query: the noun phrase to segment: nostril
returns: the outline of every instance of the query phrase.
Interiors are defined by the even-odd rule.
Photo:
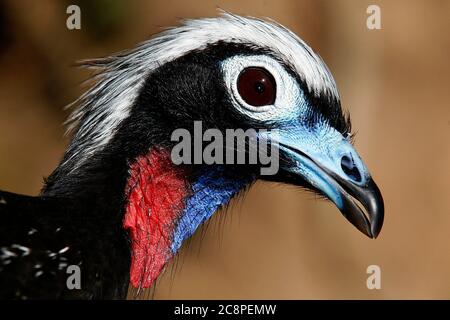
[[[343,156],[341,160],[341,167],[345,174],[349,177],[354,181],[357,182],[361,182],[361,175],[359,170],[355,164],[353,158],[348,156]]]

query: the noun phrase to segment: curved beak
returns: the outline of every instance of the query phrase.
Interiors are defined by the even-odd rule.
[[[315,134],[301,130],[291,130],[279,131],[276,135],[271,137],[272,141],[278,144],[280,155],[280,171],[277,175],[282,177],[284,182],[305,186],[311,189],[318,191],[332,201],[338,208],[346,219],[350,222],[359,230],[370,238],[376,238],[381,230],[384,218],[384,202],[380,191],[353,146],[341,134],[334,130],[329,130],[325,133]]]
[[[350,183],[335,176],[335,181],[339,183],[343,190],[341,192],[344,200],[341,208],[340,209],[343,215],[359,230],[369,237],[374,239],[378,237],[382,227],[384,219],[384,202],[380,191],[374,180],[370,178],[367,182],[365,186],[361,186]],[[358,205],[359,202],[362,206]]]

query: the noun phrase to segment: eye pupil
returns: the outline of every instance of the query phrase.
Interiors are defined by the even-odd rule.
[[[264,84],[261,82],[256,82],[255,85],[255,90],[256,92],[262,94],[260,93],[264,93],[265,89]]]
[[[262,106],[274,104],[276,96],[276,85],[274,77],[265,69],[260,67],[250,67],[243,70],[239,76],[237,84],[238,91],[242,99],[251,106]]]

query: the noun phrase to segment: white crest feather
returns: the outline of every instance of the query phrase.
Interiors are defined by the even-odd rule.
[[[292,32],[275,22],[223,13],[220,17],[191,20],[187,20],[179,27],[167,29],[153,38],[141,44],[134,49],[101,59],[82,62],[84,66],[98,70],[93,79],[97,82],[93,87],[72,104],[78,107],[67,120],[68,130],[77,129],[62,165],[70,167],[72,171],[81,166],[87,159],[106,146],[116,131],[118,126],[129,114],[131,108],[148,74],[161,65],[184,55],[193,50],[203,49],[208,45],[220,41],[250,44],[269,49],[278,55],[280,59],[289,63],[306,83],[310,91],[316,94],[323,93],[339,99],[337,88],[329,71],[319,56]]]

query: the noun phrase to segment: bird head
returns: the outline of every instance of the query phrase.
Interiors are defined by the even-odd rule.
[[[384,210],[382,197],[367,168],[351,143],[350,120],[341,107],[338,91],[331,73],[318,55],[303,41],[290,31],[275,22],[224,14],[217,18],[184,21],[182,26],[167,30],[132,50],[102,59],[86,61],[84,65],[100,70],[94,78],[99,82],[78,100],[79,107],[69,120],[75,130],[74,137],[61,165],[50,178],[45,193],[70,190],[71,179],[80,180],[103,171],[103,176],[120,178],[121,183],[112,182],[88,184],[103,189],[118,186],[118,197],[123,200],[124,226],[130,233],[132,245],[131,283],[145,287],[151,284],[184,241],[221,206],[225,205],[236,194],[258,178],[292,184],[310,189],[328,198],[355,227],[371,238],[377,237],[382,226]],[[180,141],[174,138],[174,131],[181,129],[195,138],[196,123],[201,125],[201,135],[212,128],[225,137],[228,129],[256,130],[250,136],[258,142],[267,141],[279,158],[279,166],[269,174],[263,174],[264,165],[260,163],[239,165],[217,161],[213,163],[195,162],[174,163],[174,151]],[[225,154],[229,148],[225,145],[215,152]],[[98,194],[85,184],[84,190]]]

